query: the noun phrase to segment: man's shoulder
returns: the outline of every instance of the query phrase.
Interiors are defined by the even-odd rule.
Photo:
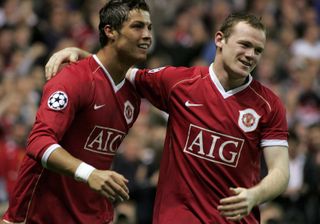
[[[73,62],[64,67],[63,69],[65,69],[70,72],[76,71],[84,74],[88,72],[89,71],[93,71],[100,66],[95,62],[95,61],[92,56],[85,58],[75,62]]]
[[[278,97],[274,91],[269,88],[271,87],[269,87],[257,80],[253,79],[251,85],[250,83],[251,88],[257,92],[258,93],[262,95],[269,95],[267,96],[278,98]]]
[[[203,75],[207,75],[209,74],[209,70],[208,66],[193,66],[189,67],[179,66],[181,67],[168,66],[167,69],[173,72],[179,72],[188,74]]]
[[[192,74],[195,73],[199,73],[208,74],[209,68],[208,70],[208,66],[191,66],[193,67],[177,66],[179,67],[169,65],[167,66],[160,67],[148,69],[139,69],[140,72],[145,72],[146,70],[149,74],[161,72],[170,73],[188,73]]]
[[[254,94],[265,101],[271,108],[276,108],[282,106],[284,106],[280,97],[281,96],[278,96],[276,92],[275,92],[267,86],[257,80],[255,80],[253,79],[250,85],[251,90],[253,90]]]
[[[70,81],[80,82],[81,81],[87,81],[92,79],[92,76],[95,70],[99,67],[92,57],[88,57],[88,58],[83,59],[73,63],[71,63],[67,65],[59,72],[63,74],[62,75],[60,75],[66,78]]]

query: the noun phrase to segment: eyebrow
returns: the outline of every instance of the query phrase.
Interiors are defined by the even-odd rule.
[[[145,22],[141,20],[134,20],[130,22],[133,23],[137,23],[149,25],[153,25],[152,24],[151,22]]]
[[[245,40],[239,40],[238,42],[242,44],[246,44],[251,46],[252,47],[253,47],[257,50],[262,51],[260,52],[264,51],[264,48],[259,46],[255,46],[252,42]]]

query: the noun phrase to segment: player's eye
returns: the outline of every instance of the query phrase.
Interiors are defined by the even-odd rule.
[[[264,49],[258,48],[256,50],[255,48],[255,53],[258,54],[262,54],[263,50]]]
[[[251,46],[247,43],[241,43],[241,46],[244,48],[249,48]]]

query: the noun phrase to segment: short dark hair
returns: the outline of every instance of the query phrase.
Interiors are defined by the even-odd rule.
[[[149,7],[145,1],[146,0],[109,0],[100,10],[99,14],[100,18],[99,27],[99,38],[101,47],[104,47],[108,42],[108,38],[105,34],[104,29],[106,25],[110,25],[110,27],[116,30],[120,30],[122,26],[123,22],[124,22],[128,19],[128,15],[131,10],[138,9],[139,9],[150,12]]]
[[[266,34],[266,28],[264,24],[262,23],[261,18],[256,17],[255,15],[242,13],[232,13],[234,14],[230,14],[224,21],[221,26],[219,30],[220,31],[224,34],[224,38],[227,39],[231,34],[233,30],[233,27],[240,22],[245,22],[251,26],[255,28],[264,31]]]

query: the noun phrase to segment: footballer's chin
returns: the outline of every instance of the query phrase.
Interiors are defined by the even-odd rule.
[[[234,70],[237,75],[238,73],[239,78],[240,76],[243,77],[247,77],[248,75],[249,73],[250,75],[251,70],[252,69],[247,67],[245,68],[242,66]]]
[[[147,58],[147,52],[145,51],[143,52],[139,52],[139,54],[137,54],[137,60],[141,61],[145,61]]]
[[[147,49],[139,49],[138,53],[140,57],[143,57],[143,55],[146,59],[148,51]]]
[[[247,75],[253,70],[252,66],[248,66],[241,64],[239,70],[241,70],[241,74],[242,73],[246,76]]]

